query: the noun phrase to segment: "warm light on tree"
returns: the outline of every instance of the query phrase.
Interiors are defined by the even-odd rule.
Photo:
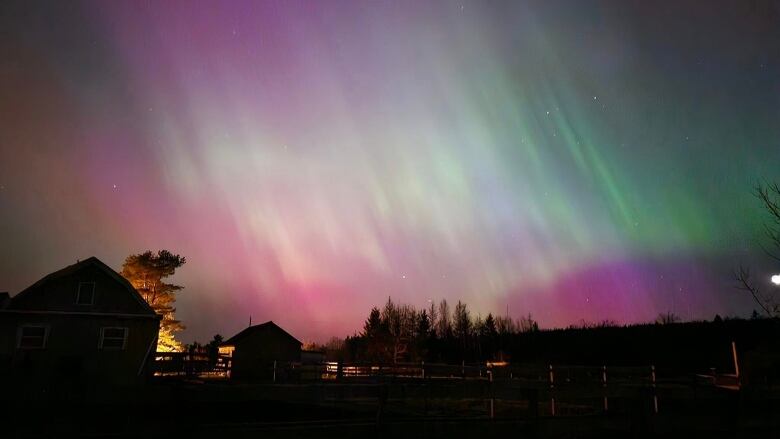
[[[162,316],[158,338],[157,351],[162,352],[178,352],[183,350],[183,344],[175,339],[175,333],[185,329],[179,320],[175,319],[175,309],[173,305],[176,299],[175,294],[183,288],[179,285],[164,283],[163,279],[173,275],[176,269],[182,266],[187,260],[183,257],[165,250],[160,250],[156,254],[149,251],[140,254],[127,256],[122,268],[121,275],[126,278],[153,309],[158,314]]]
[[[182,352],[184,348],[182,343],[175,339],[175,336],[173,332],[161,322],[161,326],[158,335],[157,352]]]

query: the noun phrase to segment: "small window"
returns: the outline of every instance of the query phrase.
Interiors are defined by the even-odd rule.
[[[128,328],[122,327],[102,327],[100,333],[99,349],[106,350],[121,350],[125,349],[127,338]]]
[[[79,282],[76,301],[77,305],[92,305],[94,302],[95,282]]]
[[[48,328],[44,326],[22,326],[19,331],[18,348],[23,349],[42,349],[46,347],[46,345],[48,334]]]

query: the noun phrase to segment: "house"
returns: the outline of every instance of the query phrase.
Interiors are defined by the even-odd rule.
[[[262,324],[247,327],[220,345],[220,354],[231,356],[231,378],[242,380],[271,380],[274,376],[274,361],[279,370],[293,362],[300,362],[302,343],[273,322],[270,321]]]
[[[88,395],[97,390],[130,386],[144,381],[150,372],[156,346],[160,318],[144,300],[127,280],[94,256],[50,274],[13,297],[7,298],[0,297],[0,338],[0,387],[7,385],[26,395],[45,394],[50,396],[60,393]]]

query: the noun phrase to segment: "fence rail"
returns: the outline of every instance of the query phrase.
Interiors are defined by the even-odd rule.
[[[229,356],[221,355],[214,356],[198,352],[193,353],[187,352],[157,352],[155,356],[154,371],[154,376],[185,376],[189,377],[202,376],[229,377],[231,366],[231,359]]]
[[[492,364],[393,363],[324,362],[315,364],[296,362],[270,361],[257,369],[252,381],[238,382],[239,386],[263,386],[260,392],[268,398],[336,404],[377,406],[379,413],[392,413],[396,416],[464,413],[464,416],[505,417],[509,412],[522,417],[623,413],[639,404],[649,413],[657,414],[664,409],[664,402],[700,396],[718,389],[729,391],[739,390],[739,376],[724,374],[684,374],[669,370],[658,371],[654,366],[628,367],[564,365]],[[217,377],[230,378],[231,358],[227,356],[212,357],[196,353],[158,353],[156,357],[156,376]]]

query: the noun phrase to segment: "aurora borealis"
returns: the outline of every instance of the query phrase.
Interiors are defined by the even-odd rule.
[[[302,339],[325,339],[358,331],[371,306],[393,299],[423,307],[431,300],[465,301],[474,313],[533,314],[544,327],[588,321],[646,322],[669,310],[686,319],[748,314],[754,307],[747,296],[735,290],[731,272],[740,263],[754,266],[769,288],[770,269],[759,246],[764,216],[750,191],[758,180],[780,180],[780,5],[775,1],[733,2],[576,1],[490,2],[407,1],[111,2],[24,5],[12,2],[0,6],[0,286],[13,294],[55,269],[93,255],[118,269],[128,253],[165,248],[188,257],[174,281],[187,287],[178,300],[178,316],[188,327],[184,340],[232,334],[249,320],[274,320]]]

